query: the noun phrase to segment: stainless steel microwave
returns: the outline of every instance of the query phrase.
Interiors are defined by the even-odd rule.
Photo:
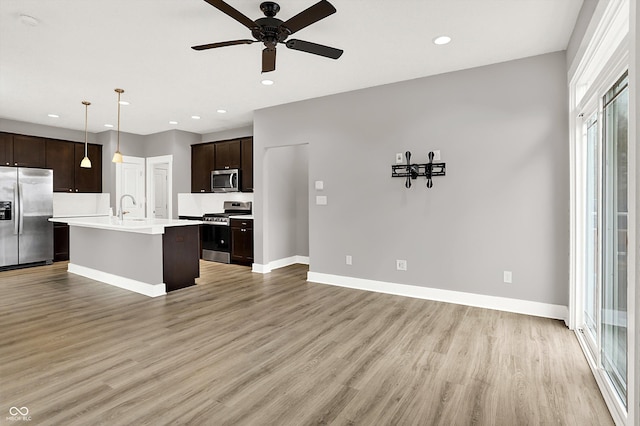
[[[211,184],[212,192],[239,192],[239,169],[225,169],[223,170],[215,170],[211,172]]]

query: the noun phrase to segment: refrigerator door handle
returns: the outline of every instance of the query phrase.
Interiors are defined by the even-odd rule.
[[[18,197],[18,193],[17,182],[12,185],[14,186],[13,191],[14,195],[13,208],[14,231],[14,235],[17,235],[19,232],[19,221],[17,213],[19,214]]]
[[[23,233],[24,211],[24,207],[23,186],[20,182],[18,185],[19,213],[19,234],[22,235]]]

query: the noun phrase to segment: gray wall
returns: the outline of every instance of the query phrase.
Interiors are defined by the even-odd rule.
[[[84,142],[85,135],[84,131],[75,130],[43,125],[0,118],[0,131],[35,136],[56,139],[66,140],[80,142]],[[96,141],[96,134],[92,133],[88,133],[88,143],[100,143]]]
[[[576,57],[580,47],[580,45],[587,31],[587,28],[593,16],[599,1],[600,0],[583,0],[583,4],[579,13],[566,49],[567,63],[567,68],[569,68]]]
[[[239,128],[226,130],[218,132],[209,133],[201,135],[201,142],[207,142],[224,140],[231,139],[253,135],[253,126],[247,126]]]
[[[167,155],[173,155],[172,185],[173,187],[172,202],[172,218],[178,218],[178,193],[187,193],[191,191],[191,144],[201,143],[201,135],[193,133],[177,130],[172,130],[146,136],[145,151],[145,157],[151,157]]]
[[[324,180],[328,206],[309,205],[309,236],[310,270],[316,272],[564,305],[568,304],[569,195],[566,58],[563,51],[530,58],[305,101],[256,111],[254,118],[255,172],[259,179],[277,172],[269,162],[262,164],[269,146],[309,144],[309,181]],[[447,163],[447,176],[434,178],[434,188],[426,189],[424,179],[416,180],[411,190],[404,189],[404,179],[390,177],[396,152],[412,151],[414,162],[426,162],[429,150],[441,149],[443,161]],[[263,204],[278,203],[284,195],[260,181],[255,190],[256,263],[266,264],[274,259],[269,252],[271,219]],[[395,271],[395,259],[407,259],[408,272]],[[513,284],[503,284],[503,270],[513,271]],[[346,254],[353,255],[353,266],[344,265]],[[310,188],[312,201],[320,193]]]
[[[309,201],[308,178],[308,145],[292,145],[267,149],[263,160],[265,164],[265,173],[263,177],[269,198],[264,205],[265,219],[269,235],[267,249],[270,261],[288,258],[294,256],[308,256],[309,250],[309,214],[308,209]]]

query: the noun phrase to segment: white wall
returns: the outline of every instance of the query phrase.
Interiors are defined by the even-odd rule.
[[[309,205],[309,237],[310,271],[328,274],[526,300],[566,306],[568,302],[568,259],[569,253],[567,87],[564,51],[530,58],[362,90],[260,110],[254,114],[254,154],[256,179],[262,180],[277,173],[268,162],[269,150],[277,146],[309,144],[309,181],[324,180],[328,206]],[[270,251],[275,237],[268,208],[286,198],[270,184],[258,181],[255,191],[255,263],[266,264],[277,259]],[[412,151],[414,162],[426,162],[429,150],[439,149],[447,166],[447,176],[434,178],[434,188],[426,189],[424,180],[416,180],[412,189],[405,189],[403,178],[390,178],[396,152]],[[395,271],[395,259],[407,259],[408,272]],[[513,271],[513,284],[503,284],[503,270]],[[345,254],[353,255],[353,266],[345,265]],[[318,194],[311,189],[311,200]]]

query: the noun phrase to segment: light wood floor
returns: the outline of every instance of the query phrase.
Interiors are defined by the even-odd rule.
[[[245,267],[202,262],[199,285],[153,299],[66,273],[66,263],[17,271],[0,272],[0,424],[19,424],[5,420],[11,407],[28,407],[32,425],[299,425],[322,424],[349,425],[607,425],[613,423],[573,333],[559,321],[429,301],[379,294],[305,282],[306,266],[291,266],[265,275],[253,274]]]

